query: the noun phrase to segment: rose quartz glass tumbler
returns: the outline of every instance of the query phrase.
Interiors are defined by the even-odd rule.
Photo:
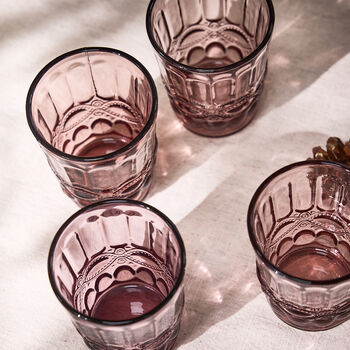
[[[257,256],[257,273],[263,291],[276,315],[285,322],[299,329],[313,331],[329,329],[336,326],[350,318],[350,169],[335,163],[319,161],[306,161],[293,164],[281,169],[265,180],[254,195],[250,204],[248,214],[248,228],[251,241]]]
[[[100,350],[168,350],[172,348],[179,330],[184,303],[184,291],[185,251],[182,239],[175,225],[163,214],[156,209],[144,203],[130,200],[108,200],[93,204],[80,210],[64,223],[56,235],[51,246],[48,263],[49,278],[53,289],[58,299],[68,311],[75,327],[90,349]]]
[[[65,54],[50,62],[36,77],[29,90],[26,107],[28,123],[34,135],[42,147],[51,168],[59,180],[63,191],[79,205],[84,206],[105,198],[124,198],[143,199],[150,188],[152,171],[155,160],[157,145],[155,126],[157,110],[157,95],[154,83],[149,73],[137,60],[123,52],[107,48],[82,48]]]
[[[267,52],[274,25],[274,12],[271,0],[151,0],[147,12],[146,24],[149,38],[155,50],[164,84],[176,115],[186,128],[201,135],[210,136],[224,136],[238,131],[248,124],[255,115],[257,102],[262,91],[264,78],[267,68]]]

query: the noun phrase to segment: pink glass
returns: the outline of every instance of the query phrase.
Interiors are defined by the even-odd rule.
[[[156,209],[144,203],[131,200],[109,200],[93,204],[80,210],[65,222],[56,235],[51,246],[48,263],[49,278],[53,289],[58,299],[69,312],[74,325],[89,348],[97,350],[168,350],[172,348],[179,330],[184,303],[184,291],[185,251],[182,239],[175,225],[163,214]]]
[[[285,322],[297,328],[314,331],[328,329],[338,325],[350,318],[350,169],[335,163],[319,161],[306,161],[293,164],[279,170],[262,183],[254,195],[250,204],[248,214],[248,229],[251,241],[257,255],[257,274],[264,292],[276,315]]]
[[[28,124],[46,155],[51,168],[59,180],[63,191],[79,205],[83,206],[107,198],[124,198],[143,199],[150,188],[152,171],[155,160],[157,145],[155,126],[157,110],[157,95],[154,83],[149,73],[137,60],[123,52],[107,48],[82,48],[65,54],[55,59],[42,69],[33,82],[28,92],[26,108]]]
[[[168,93],[171,104],[177,116],[186,128],[201,135],[210,136],[223,136],[236,132],[248,124],[255,115],[257,102],[261,93],[267,66],[267,52],[274,25],[274,12],[271,0],[151,0],[148,8],[146,22],[149,38],[156,52],[163,81]]]

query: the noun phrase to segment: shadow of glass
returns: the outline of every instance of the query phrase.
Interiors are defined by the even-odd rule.
[[[258,138],[252,139],[252,147],[260,150],[268,144],[273,145],[284,142],[293,146],[295,150],[287,149],[283,152],[276,153],[272,147],[267,147],[267,152],[263,158],[257,158],[253,152],[246,152],[243,156],[234,158],[234,165],[230,170],[231,174],[223,181],[191,212],[181,221],[177,225],[184,239],[188,260],[185,284],[185,295],[186,299],[184,316],[177,345],[189,343],[200,336],[216,324],[230,317],[239,311],[261,293],[260,285],[256,276],[255,263],[255,254],[250,242],[246,226],[246,216],[249,203],[256,189],[262,181],[279,168],[295,161],[303,160],[310,156],[311,149],[305,149],[304,141],[308,139],[315,140],[326,136],[318,133],[302,132],[291,132],[268,139]],[[229,155],[235,154],[240,145],[235,142],[225,147],[226,157],[219,158],[218,169],[223,169],[231,166],[228,160]]]
[[[216,139],[199,136],[187,130],[177,118],[171,107],[167,94],[160,77],[155,80],[157,88],[159,103],[159,108],[157,122],[157,131],[158,143],[157,160],[153,175],[153,186],[148,197],[162,191],[168,187],[179,178],[192,169],[198,167],[203,163],[221,147],[225,144],[227,138],[222,138]]]
[[[299,0],[283,0],[275,3],[276,19],[276,25],[270,50],[269,63],[269,70],[265,82],[265,86],[258,109],[256,120],[275,108],[284,104],[307,88],[334,64],[350,51],[350,22],[348,16],[350,5],[350,0],[311,0],[307,1]],[[219,148],[228,143],[242,141],[242,134],[246,135],[250,142],[254,142],[253,137],[249,138],[250,132],[246,133],[257,125],[253,122],[245,129],[236,134],[224,138],[210,139],[192,134],[183,127],[177,120],[170,106],[167,95],[159,77],[157,83],[159,96],[158,138],[159,142],[158,159],[154,176],[154,186],[150,195],[163,190],[192,168],[199,165]],[[256,136],[257,131],[253,129]]]
[[[269,52],[269,70],[265,80],[265,85],[258,111],[257,117],[262,116],[272,109],[285,103],[308,87],[334,64],[350,51],[350,23],[349,16],[350,0],[284,0],[274,2],[276,17],[276,23]]]
[[[246,214],[244,209],[248,200],[249,194],[244,187],[238,185],[239,180],[238,174],[234,174],[220,185],[192,212],[177,225],[184,238],[188,260],[185,283],[185,310],[177,345],[188,343],[197,338],[212,326],[236,313],[260,293],[260,286],[255,273],[255,257],[246,232],[245,218]]]

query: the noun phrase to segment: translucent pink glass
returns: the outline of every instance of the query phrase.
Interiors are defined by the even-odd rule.
[[[248,213],[248,228],[251,241],[257,255],[257,274],[264,292],[273,310],[280,319],[293,326],[305,330],[324,330],[334,327],[350,318],[350,169],[338,164],[319,161],[307,161],[290,165],[271,175],[258,189],[252,199]]]
[[[146,21],[149,38],[156,51],[163,81],[168,93],[173,109],[186,128],[198,134],[209,136],[223,136],[236,132],[248,124],[255,115],[257,101],[261,93],[267,66],[267,51],[274,24],[274,12],[271,0],[151,0],[148,9]]]
[[[157,146],[155,123],[157,111],[157,95],[154,83],[149,73],[138,61],[123,52],[107,48],[82,48],[65,54],[55,59],[42,69],[33,82],[29,90],[26,107],[28,123],[33,133],[46,155],[50,166],[59,180],[64,192],[78,204],[82,206],[107,198],[124,198],[143,199],[149,190]]]
[[[179,330],[184,303],[183,281],[185,266],[185,249],[180,235],[174,224],[163,214],[156,209],[144,203],[130,200],[111,200],[96,203],[80,210],[64,223],[56,235],[51,246],[48,263],[49,276],[52,287],[59,300],[69,312],[74,325],[89,347],[96,350],[167,350],[172,348]]]

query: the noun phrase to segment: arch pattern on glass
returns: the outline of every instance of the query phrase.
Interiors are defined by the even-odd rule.
[[[174,343],[178,332],[184,303],[183,280],[185,261],[185,255],[183,243],[175,225],[159,211],[141,202],[126,200],[98,202],[82,209],[68,220],[58,232],[51,247],[49,257],[49,275],[54,291],[61,302],[70,312],[74,324],[88,346],[93,349],[148,349],[157,350],[170,349]]]
[[[90,260],[87,265],[77,278],[74,294],[74,302],[75,308],[80,312],[92,316],[92,310],[101,295],[106,293],[109,289],[114,288],[119,285],[122,287],[126,284],[131,285],[147,284],[149,290],[157,294],[157,300],[161,302],[174,286],[174,278],[170,272],[154,251],[148,251],[144,249],[125,245],[124,246],[110,248],[105,252]]]
[[[261,203],[260,210],[257,214],[256,222],[260,238],[258,242],[264,255],[275,265],[284,271],[297,277],[309,280],[326,280],[339,278],[350,273],[350,221],[344,203],[347,203],[349,194],[347,190],[349,183],[331,173],[325,173],[321,175],[310,172],[303,180],[299,177],[297,181],[286,182],[277,184],[278,188]],[[323,263],[327,264],[327,269],[321,268]]]
[[[97,156],[105,153],[107,154],[121,148],[132,140],[142,130],[142,124],[140,124],[142,117],[138,112],[122,101],[115,100],[111,101],[106,101],[97,97],[90,101],[71,108],[64,114],[62,119],[55,128],[52,134],[52,145],[66,153],[82,156]],[[99,135],[103,138],[102,141]]]
[[[272,31],[274,19],[272,3],[266,0],[218,1],[174,1],[155,0],[150,3],[147,16],[148,35],[157,53],[162,78],[175,113],[188,129],[207,136],[222,136],[237,131],[246,125],[254,116],[256,102],[261,93],[267,65],[267,47]]]
[[[157,95],[153,80],[145,68],[136,60],[123,52],[107,48],[82,48],[65,54],[52,61],[38,74],[30,88],[27,99],[27,114],[28,122],[34,134],[43,147],[51,168],[59,180],[63,191],[81,206],[107,198],[126,198],[141,199],[148,193],[157,147],[155,121],[157,110]]]
[[[257,274],[263,289],[275,313],[287,323],[304,330],[321,330],[331,328],[350,318],[350,305],[349,300],[350,278],[350,173],[348,169],[338,164],[328,162],[310,161],[293,164],[280,170],[268,178],[258,189],[251,202],[248,217],[248,226],[251,240],[257,252]]]
[[[209,74],[203,77],[190,74],[184,74],[176,67],[170,65],[166,65],[166,74],[162,75],[163,82],[169,94],[170,101],[174,109],[178,114],[180,119],[182,115],[186,116],[185,126],[187,122],[203,123],[224,122],[237,116],[241,116],[242,113],[250,107],[257,97],[261,94],[263,81],[265,76],[267,63],[267,55],[265,49],[260,56],[255,61],[241,69],[225,74]]]

